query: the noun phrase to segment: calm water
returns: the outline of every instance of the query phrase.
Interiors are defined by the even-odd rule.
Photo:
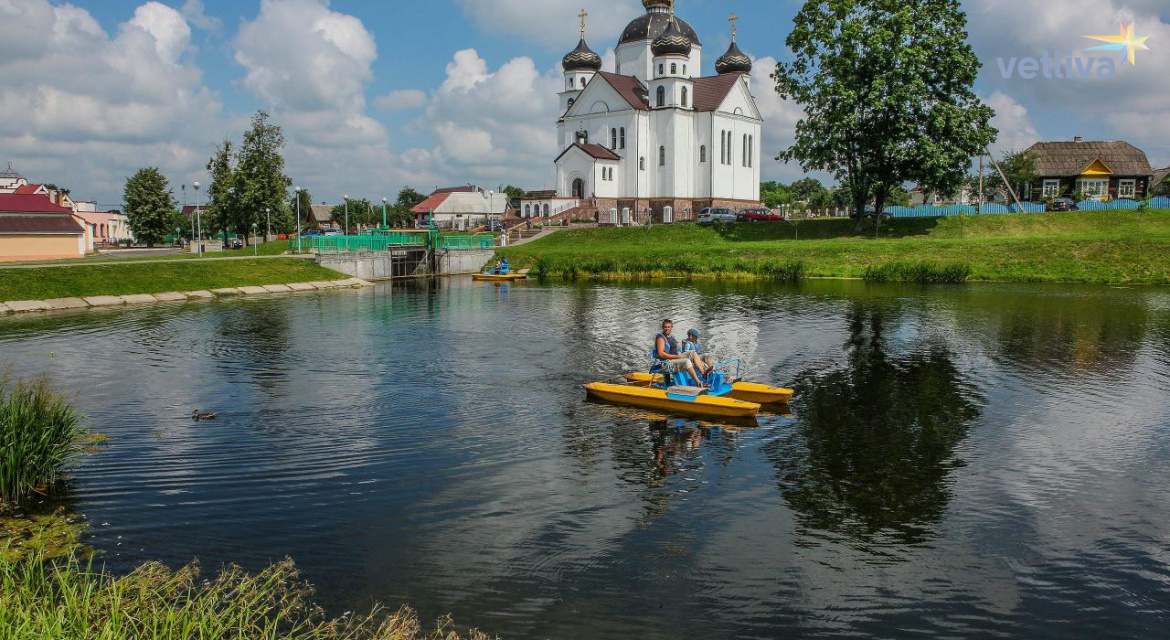
[[[92,542],[117,571],[152,558],[176,565],[198,558],[208,568],[232,561],[254,570],[289,555],[335,613],[377,602],[414,604],[429,619],[450,611],[459,623],[509,638],[1166,638],[1170,615],[1170,290],[999,285],[924,288],[829,282],[790,287],[768,285],[490,286],[444,284],[0,320],[0,358],[21,374],[50,372],[112,443],[79,467],[72,504],[92,522]],[[709,349],[744,359],[754,378],[798,388],[790,415],[765,414],[754,428],[732,429],[587,402],[580,384],[641,366],[658,322],[664,315],[710,334]],[[221,414],[217,422],[195,424],[188,417],[194,408]]]

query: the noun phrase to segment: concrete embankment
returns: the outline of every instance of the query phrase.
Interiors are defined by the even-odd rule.
[[[43,300],[11,301],[0,303],[0,315],[6,314],[117,307],[119,306],[207,300],[232,296],[246,296],[304,292],[367,287],[373,284],[358,278],[351,278],[345,280],[325,281],[257,286],[251,286],[180,292],[114,296],[99,296]]]
[[[318,255],[316,259],[319,266],[369,281],[374,281],[423,277],[434,275],[443,276],[463,275],[481,272],[485,264],[494,258],[496,249],[441,249],[432,254],[429,250],[422,248],[415,249],[405,248],[392,251]]]

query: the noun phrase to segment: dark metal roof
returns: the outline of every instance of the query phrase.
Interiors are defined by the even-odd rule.
[[[736,73],[751,73],[753,65],[751,59],[740,50],[735,42],[732,43],[728,51],[716,61],[716,70],[719,74]]]
[[[672,20],[666,30],[653,41],[651,49],[654,56],[677,55],[687,56],[692,52],[693,42],[679,29],[677,20]]]
[[[625,29],[619,41],[619,46],[625,43],[656,39],[666,31],[671,21],[671,15],[666,12],[650,12],[632,21]],[[694,28],[681,18],[675,17],[674,19],[678,26],[679,31],[692,43],[696,46],[703,46]]]
[[[582,70],[591,70],[596,71],[602,69],[603,63],[601,57],[590,49],[583,37],[576,48],[565,56],[562,61],[562,66],[565,71]]]
[[[73,218],[59,215],[41,215],[17,216],[0,215],[0,234],[54,234],[79,235],[84,233],[84,229]]]
[[[1027,151],[1035,157],[1035,169],[1038,177],[1067,177],[1081,175],[1085,169],[1095,161],[1100,160],[1117,176],[1150,176],[1154,173],[1144,152],[1126,142],[1042,142],[1034,145]]]

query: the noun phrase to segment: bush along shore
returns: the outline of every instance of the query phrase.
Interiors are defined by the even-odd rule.
[[[288,559],[254,575],[229,566],[212,579],[204,580],[196,563],[173,572],[159,563],[146,563],[128,575],[117,578],[94,566],[90,551],[79,543],[85,524],[60,509],[52,514],[0,518],[0,637],[27,640],[57,640],[64,638],[206,639],[245,638],[252,640],[460,640],[449,619],[440,620],[433,630],[426,630],[412,611],[406,608],[393,612],[378,607],[365,614],[330,618],[312,601],[313,589],[301,580],[294,563]],[[0,384],[0,511],[8,515],[63,488],[63,469],[87,449],[87,435],[74,408],[44,380]],[[487,637],[472,630],[464,637],[481,640]]]
[[[689,278],[763,279],[793,281],[808,278],[851,278],[882,282],[950,283],[972,281],[1060,282],[1112,284],[1170,284],[1170,211],[1152,210],[899,219],[887,222],[876,238],[871,227],[861,234],[854,233],[854,221],[845,219],[750,223],[704,227],[693,224],[656,225],[652,227],[564,230],[533,243],[498,251],[517,268],[529,268],[539,277],[622,279]]]

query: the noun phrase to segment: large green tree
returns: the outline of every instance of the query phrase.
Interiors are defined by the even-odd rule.
[[[215,150],[206,167],[211,179],[206,192],[207,196],[206,207],[202,209],[200,225],[205,236],[226,235],[229,230],[239,229],[242,222],[237,173],[235,169],[235,159],[233,153],[233,146],[230,140],[224,140]]]
[[[252,118],[251,127],[244,134],[237,156],[237,181],[240,206],[237,232],[245,233],[253,228],[263,231],[266,227],[267,216],[271,215],[271,224],[274,231],[287,231],[294,226],[294,220],[288,206],[287,194],[293,182],[285,173],[285,161],[281,153],[287,142],[280,126],[269,123],[269,114],[259,110]]]
[[[151,247],[163,241],[168,232],[172,231],[172,215],[177,205],[168,181],[156,167],[142,168],[127,180],[124,190],[124,200],[130,228],[135,238]]]
[[[981,64],[967,41],[966,17],[957,0],[808,0],[798,14],[786,43],[796,56],[792,63],[779,63],[773,76],[779,94],[800,104],[806,113],[797,126],[795,144],[779,156],[786,161],[797,160],[806,171],[828,171],[850,189],[852,206],[861,211],[871,200],[880,214],[894,190],[911,181],[935,191],[951,192],[965,180],[971,157],[981,153],[998,133],[989,124],[994,111],[981,103],[972,88]],[[866,218],[858,216],[858,231]],[[881,215],[873,218],[880,228]]]
[[[414,226],[417,216],[413,213],[412,209],[426,200],[427,196],[408,186],[400,190],[396,200],[392,208],[392,225],[396,227],[410,227]]]

